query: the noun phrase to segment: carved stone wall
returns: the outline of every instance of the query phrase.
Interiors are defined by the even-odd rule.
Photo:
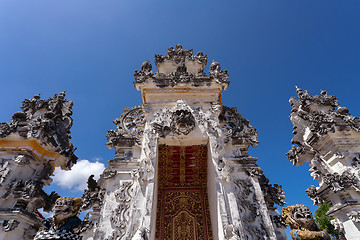
[[[340,230],[345,232],[345,236],[349,239],[360,238],[359,224],[356,217],[360,210],[360,180],[358,163],[360,150],[360,118],[352,116],[347,108],[339,105],[338,100],[335,96],[331,96],[325,91],[321,91],[321,95],[313,96],[306,91],[297,88],[298,100],[294,97],[290,98],[290,103],[292,107],[292,111],[290,118],[294,126],[294,136],[291,142],[294,144],[287,154],[289,160],[296,166],[300,165],[304,162],[308,162],[310,166],[311,175],[314,179],[319,181],[319,187],[311,186],[306,190],[309,197],[313,200],[314,204],[318,205],[325,201],[330,201],[334,206],[327,212],[336,219],[333,222],[335,227]]]

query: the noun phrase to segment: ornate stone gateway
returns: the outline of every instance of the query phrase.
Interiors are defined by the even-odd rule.
[[[201,240],[205,240],[212,239],[209,208],[207,193],[207,145],[189,146],[167,146],[161,145],[159,149],[158,182],[159,182],[157,206],[156,227],[156,239],[171,239],[184,240],[188,239]]]
[[[97,187],[90,187],[82,197],[87,209],[93,207],[88,229],[82,233],[83,239],[122,240],[194,240],[257,240],[261,239],[282,240],[286,239],[283,223],[273,204],[284,205],[284,193],[280,185],[271,185],[256,163],[257,159],[249,155],[248,148],[257,145],[257,130],[233,107],[225,107],[221,101],[223,92],[229,85],[229,73],[221,69],[220,64],[214,61],[210,64],[209,75],[204,72],[208,57],[200,51],[194,55],[192,49],[183,49],[181,45],[168,48],[167,55],[155,55],[154,61],[157,70],[154,74],[151,62],[146,60],[134,74],[134,85],[141,94],[143,104],[130,108],[126,108],[119,118],[114,120],[117,129],[108,131],[106,146],[115,149],[115,155],[97,182]]]

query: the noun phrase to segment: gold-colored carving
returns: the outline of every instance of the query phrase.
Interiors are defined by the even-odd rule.
[[[212,235],[209,209],[207,193],[207,146],[202,145],[198,146],[159,146],[158,179],[158,196],[156,226],[156,240],[183,240],[187,239],[208,240],[213,239]]]
[[[55,230],[59,230],[65,226],[68,230],[67,231],[73,232],[74,229],[77,230],[81,221],[78,217],[82,203],[82,199],[73,197],[64,197],[56,199],[53,211],[53,216],[50,221],[49,225],[42,223],[44,225],[40,227],[39,231],[46,231],[51,229]],[[71,219],[73,221],[68,221]]]
[[[54,210],[53,208],[54,213],[53,218],[53,226],[55,230],[56,230],[63,226],[69,218],[77,216],[79,213],[82,202],[81,198],[67,197],[61,197],[63,198],[58,198],[55,203]]]
[[[178,215],[173,218],[173,220],[172,225],[177,227],[173,229],[173,239],[185,240],[192,239],[196,239],[196,218],[192,216],[186,211],[185,210],[180,212],[179,211]]]
[[[41,158],[45,158],[48,160],[56,160],[60,158],[60,154],[57,152],[51,152],[43,148],[37,141],[33,140],[0,140],[0,151],[29,151],[33,153],[37,156]]]
[[[282,209],[282,217],[287,225],[292,229],[290,233],[294,240],[325,240],[330,238],[326,230],[319,230],[312,216],[311,212],[307,206],[301,204],[296,205],[292,205]]]

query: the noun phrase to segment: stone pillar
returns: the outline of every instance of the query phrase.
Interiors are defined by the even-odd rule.
[[[360,219],[360,183],[359,172],[360,166],[359,162],[360,158],[360,119],[349,114],[349,110],[345,107],[340,106],[336,97],[328,95],[326,91],[321,91],[321,95],[313,96],[306,91],[297,88],[298,100],[294,97],[290,98],[290,103],[292,107],[292,111],[290,118],[294,126],[294,136],[292,140],[293,145],[291,149],[287,154],[290,161],[296,166],[300,165],[304,162],[308,162],[311,168],[311,175],[315,180],[319,180],[319,187],[311,186],[306,190],[308,195],[314,202],[314,204],[319,205],[324,201],[330,201],[333,205],[327,213],[335,218],[333,222],[335,227],[340,231],[344,231],[347,239],[360,239],[359,225]]]
[[[55,167],[60,167],[67,170],[76,162],[77,158],[74,154],[74,150],[73,146],[69,140],[72,121],[71,117],[72,111],[72,101],[64,99],[66,93],[62,93],[46,100],[41,100],[39,95],[35,95],[33,99],[25,99],[21,108],[23,110],[15,113],[9,122],[0,123],[0,222],[1,226],[0,233],[0,239],[33,239],[42,218],[41,214],[36,210],[43,208],[45,212],[51,210],[55,201],[59,197],[54,191],[49,195],[42,190],[43,186],[49,185],[52,180],[50,176],[53,172]]]

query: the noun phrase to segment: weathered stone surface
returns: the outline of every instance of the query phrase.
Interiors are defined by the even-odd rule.
[[[105,192],[105,190],[100,188],[100,187],[94,179],[94,175],[90,175],[88,179],[87,185],[87,189],[84,190],[84,193],[81,198],[82,200],[82,204],[81,209],[84,211],[88,210],[95,205],[98,209],[99,208],[103,205],[103,200]]]
[[[208,85],[213,82],[222,83],[228,85],[229,83],[228,79],[229,75],[226,70],[221,70],[219,63],[213,62],[210,67],[209,76],[207,76],[203,71],[207,63],[207,56],[200,52],[193,56],[193,49],[183,49],[181,45],[177,45],[175,48],[169,47],[167,55],[155,55],[155,63],[158,69],[158,73],[153,74],[151,65],[149,61],[145,61],[142,65],[140,70],[136,70],[134,74],[135,79],[134,84],[141,84],[148,81],[152,81],[159,87],[173,87],[180,84],[188,84],[194,87]]]
[[[228,83],[229,73],[228,75],[227,70],[221,70],[220,64],[217,62],[213,61],[210,67],[209,73],[211,77],[222,83]]]
[[[112,121],[117,126],[116,130],[109,130],[106,135],[107,139],[107,143],[106,144],[110,149],[116,146],[121,145],[121,146],[125,145],[132,146],[139,143],[141,136],[142,138],[143,131],[145,124],[145,119],[143,109],[140,105],[132,108],[125,108],[123,113],[120,117]]]
[[[333,222],[335,227],[344,231],[347,238],[352,239],[359,238],[360,236],[357,225],[357,214],[360,210],[360,205],[358,201],[360,198],[360,178],[358,170],[358,160],[360,149],[360,118],[352,116],[347,108],[339,105],[338,100],[335,96],[331,96],[325,91],[321,91],[321,95],[313,96],[306,91],[297,88],[298,100],[294,97],[290,98],[290,103],[292,107],[292,111],[290,118],[294,126],[294,136],[291,142],[297,146],[293,145],[286,155],[291,162],[296,166],[300,165],[305,162],[309,162],[311,175],[315,180],[319,180],[319,187],[311,186],[306,190],[309,197],[313,200],[314,204],[319,205],[324,201],[330,201],[333,205],[327,213],[337,219]]]
[[[249,146],[255,146],[259,143],[257,139],[258,134],[255,128],[250,125],[249,121],[241,116],[238,112],[236,107],[229,107],[223,106],[221,112],[219,116],[219,120],[222,126],[224,133],[227,137],[231,138],[234,144],[245,144]]]
[[[2,224],[2,230],[6,232],[11,231],[13,231],[18,226],[20,222],[14,219],[9,219],[11,220],[4,220]]]
[[[262,174],[260,177],[259,182],[262,190],[264,194],[265,201],[268,207],[274,207],[274,203],[280,206],[284,206],[286,204],[285,199],[285,193],[281,185],[275,184],[274,185],[270,184],[269,183],[269,179],[265,177],[266,176]]]
[[[76,155],[74,153],[75,149],[73,145],[70,141],[70,131],[73,121],[71,117],[73,102],[69,99],[65,99],[65,91],[45,100],[40,99],[40,94],[36,95],[31,99],[25,99],[22,104],[21,108],[22,112],[16,112],[8,123],[0,123],[0,138],[4,138],[11,134],[17,134],[24,138],[31,139],[35,139],[46,146],[49,145],[53,148],[53,151],[57,152],[64,156],[67,160],[65,165],[60,167],[64,169],[70,169],[72,165],[76,163],[77,159]]]

